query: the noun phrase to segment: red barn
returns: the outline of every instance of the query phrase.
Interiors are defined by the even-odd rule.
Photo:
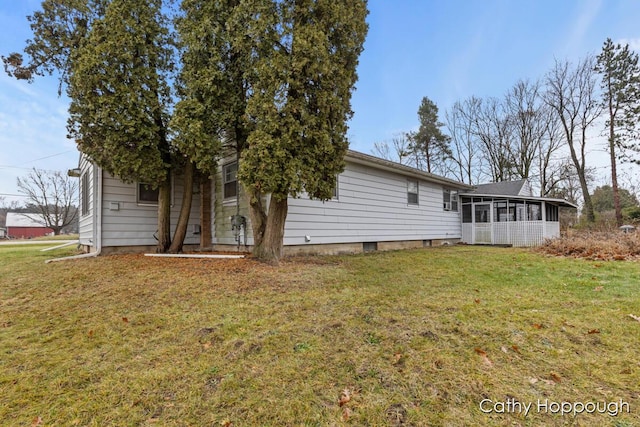
[[[28,214],[24,213],[8,212],[6,216],[6,234],[8,238],[19,239],[27,239],[49,235],[53,235],[53,230],[45,226],[45,222],[41,215],[37,214]]]

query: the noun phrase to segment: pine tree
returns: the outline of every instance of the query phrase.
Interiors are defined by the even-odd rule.
[[[437,165],[442,166],[444,163],[452,154],[450,147],[450,138],[441,132],[441,127],[445,125],[439,121],[437,105],[427,97],[423,97],[418,113],[420,124],[418,131],[410,133],[409,137],[412,142],[412,149],[419,158],[425,162],[427,172],[432,173]]]
[[[606,125],[608,136],[608,150],[610,155],[613,196],[616,221],[619,227],[623,224],[622,213],[617,175],[617,163],[620,158],[624,158],[628,151],[640,151],[640,146],[634,139],[635,130],[640,116],[640,68],[638,64],[638,54],[630,50],[628,45],[614,45],[611,39],[606,39],[601,52],[597,57],[596,71],[601,75],[602,99],[603,108],[607,113]],[[640,163],[640,159],[635,161]]]

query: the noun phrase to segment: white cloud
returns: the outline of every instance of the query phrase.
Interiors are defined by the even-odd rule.
[[[634,38],[630,39],[626,38],[622,38],[617,40],[616,41],[615,39],[614,44],[619,44],[623,46],[628,44],[630,49],[636,51],[636,52],[640,52],[640,38]]]
[[[577,52],[583,52],[584,50],[583,42],[593,22],[596,18],[602,6],[602,0],[592,0],[579,3],[584,5],[582,9],[579,13],[572,27],[564,44],[564,50],[563,55],[571,55]]]

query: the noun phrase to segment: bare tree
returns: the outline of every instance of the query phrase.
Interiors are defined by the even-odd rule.
[[[514,174],[521,178],[529,178],[534,175],[538,166],[537,158],[544,139],[547,133],[549,115],[545,111],[539,93],[540,83],[520,80],[508,91],[504,99],[506,112],[514,139],[510,145],[511,165]]]
[[[485,100],[474,98],[472,102],[474,107],[470,112],[473,114],[474,132],[480,141],[488,174],[494,182],[506,181],[512,179],[514,175],[512,152],[513,130],[503,104],[496,98],[489,98]]]
[[[574,66],[567,61],[556,61],[554,66],[545,77],[546,89],[544,96],[545,102],[554,112],[561,123],[565,141],[568,147],[580,184],[584,204],[583,208],[587,222],[593,222],[595,218],[587,181],[586,150],[588,141],[587,132],[594,122],[600,116],[601,108],[595,96],[596,81],[594,68],[595,61],[593,56],[588,56]]]
[[[387,160],[393,161],[405,165],[409,163],[412,159],[413,155],[411,148],[411,142],[406,133],[401,133],[396,135],[389,141],[383,141],[374,143],[372,153],[377,156]]]
[[[561,176],[562,163],[555,158],[557,153],[564,143],[563,138],[563,134],[560,122],[549,107],[544,104],[544,113],[546,116],[546,124],[545,135],[539,147],[538,160],[539,165],[538,168],[540,191],[540,196],[544,197],[553,192],[562,179]]]
[[[55,235],[59,235],[61,230],[74,222],[77,216],[77,206],[75,203],[77,200],[78,184],[77,180],[66,175],[58,171],[52,172],[40,170],[34,168],[28,175],[17,179],[18,191],[26,196],[29,202],[36,207],[37,211],[42,216],[43,225],[53,230]]]
[[[445,114],[445,124],[451,139],[450,149],[452,153],[449,162],[449,172],[453,177],[459,181],[472,185],[480,183],[482,176],[482,157],[478,140],[474,132],[474,115],[475,107],[474,103],[477,98],[471,98],[462,102],[458,101]]]

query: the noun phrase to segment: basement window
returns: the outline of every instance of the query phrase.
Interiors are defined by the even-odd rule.
[[[363,252],[365,252],[365,253],[377,251],[378,247],[377,242],[363,242]]]

